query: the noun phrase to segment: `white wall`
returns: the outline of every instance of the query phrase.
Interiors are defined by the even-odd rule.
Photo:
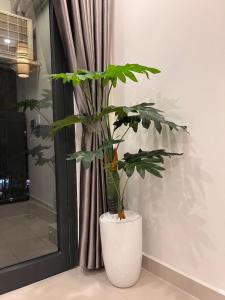
[[[1,0],[0,3],[0,10],[4,11],[5,12],[11,12],[11,4],[10,0]]]
[[[164,130],[162,137],[157,136],[156,132],[142,130],[141,135],[132,135],[124,150],[131,152],[137,151],[140,146],[144,150],[164,147],[169,150],[184,152],[184,157],[169,160],[166,164],[167,169],[162,180],[149,176],[143,181],[137,176],[130,181],[126,197],[129,201],[129,208],[137,210],[143,215],[144,234],[144,252],[148,255],[217,289],[225,289],[225,182],[224,159],[225,137],[224,133],[225,125],[225,0],[115,0],[113,47],[113,64],[123,64],[127,62],[134,62],[160,68],[163,72],[158,75],[154,75],[150,81],[143,79],[140,84],[131,83],[125,87],[121,84],[116,91],[113,100],[115,104],[127,103],[127,105],[154,99],[158,107],[162,108],[172,120],[188,125],[190,136],[182,134],[171,134]]]

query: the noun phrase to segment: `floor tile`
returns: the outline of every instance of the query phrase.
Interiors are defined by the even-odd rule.
[[[6,249],[0,249],[0,268],[3,268],[18,263],[18,259],[10,252],[4,250]]]
[[[160,279],[147,271],[143,270],[142,271],[141,278],[138,283],[134,286],[132,288],[128,289],[121,290],[121,294],[131,300],[138,299],[145,300],[149,300],[149,295],[151,295],[151,299],[164,300],[164,299],[169,300],[188,300],[195,299],[189,295],[180,290],[181,289],[176,288],[172,285]]]
[[[34,258],[38,257],[57,251],[57,246],[49,240],[49,231],[50,223],[37,217],[33,217],[27,213],[29,206],[27,202],[25,203],[16,203],[8,205],[2,205],[0,215],[0,268],[8,266]]]
[[[33,233],[37,236],[40,237],[45,237],[49,235],[49,223],[43,220],[39,219],[35,219],[27,225],[28,227],[31,231]]]
[[[104,271],[96,272],[84,272],[79,268],[77,268],[72,270],[62,273],[21,289],[9,293],[1,296],[1,300],[79,300],[155,300],[194,300],[194,298],[143,269],[139,282],[134,286],[127,289],[120,289],[115,287],[110,284]]]

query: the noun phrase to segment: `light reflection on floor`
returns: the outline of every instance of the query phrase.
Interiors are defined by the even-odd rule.
[[[10,204],[0,205],[0,268],[8,266],[27,260],[51,253],[57,251],[57,246],[49,240],[49,232],[51,224],[45,220],[40,218],[29,212],[29,206],[30,204],[28,200],[27,202],[23,202]]]

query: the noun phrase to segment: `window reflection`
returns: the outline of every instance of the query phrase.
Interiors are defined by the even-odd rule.
[[[48,0],[0,0],[0,6],[0,268],[57,251],[56,197],[55,186],[55,171],[54,144],[49,134],[49,126],[53,119],[51,83],[47,77],[51,72],[50,32],[49,25],[49,13]]]

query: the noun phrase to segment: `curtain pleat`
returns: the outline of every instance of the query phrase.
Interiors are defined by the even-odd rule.
[[[70,72],[76,69],[87,69],[93,71],[103,71],[109,63],[110,53],[110,28],[111,0],[53,0],[53,3],[59,28]],[[98,269],[103,266],[101,250],[99,227],[99,216],[107,210],[106,199],[106,185],[104,169],[101,161],[96,160],[87,171],[81,165],[80,172],[80,212],[79,237],[80,259],[80,265],[88,269]],[[75,89],[75,98],[79,113],[88,115],[100,111],[102,92],[104,97],[104,104],[106,104],[106,90],[103,91],[97,83],[93,81],[87,88],[88,94],[93,101],[93,108],[85,100],[79,87]],[[83,127],[82,140],[81,144],[82,150],[95,150],[102,144],[102,135],[95,132],[91,132]]]

